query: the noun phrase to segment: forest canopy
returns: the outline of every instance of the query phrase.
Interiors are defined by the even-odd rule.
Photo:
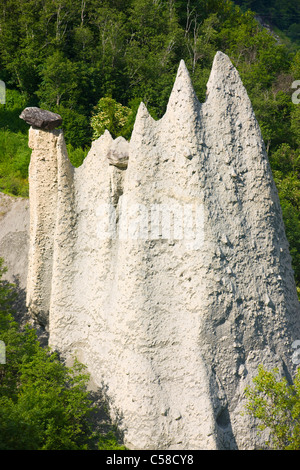
[[[293,61],[293,55],[256,21],[254,13],[249,10],[243,11],[231,0],[76,0],[3,0],[0,15],[0,74],[7,87],[18,90],[26,99],[27,103],[60,112],[64,118],[67,138],[75,147],[89,145],[91,139],[90,118],[94,108],[102,97],[109,97],[130,108],[137,101],[144,101],[158,118],[163,114],[180,59],[184,59],[189,69],[200,100],[204,100],[206,84],[214,54],[218,50],[226,52],[239,69],[249,94],[262,100],[271,87],[275,96],[280,91],[286,92],[291,85],[291,76],[287,80]],[[262,2],[239,2],[249,6]],[[78,132],[72,133],[75,126]],[[296,17],[291,16],[290,23]]]
[[[300,45],[300,3],[294,0],[238,0],[234,2],[246,9],[250,9],[258,14],[263,21],[280,30],[284,33],[292,40],[296,42]]]
[[[93,139],[108,125],[115,135],[122,134],[129,140],[139,102],[143,101],[154,118],[160,118],[164,113],[180,60],[184,58],[200,101],[205,101],[206,85],[215,53],[219,50],[227,54],[238,70],[252,102],[256,116],[260,125],[279,194],[297,283],[300,287],[300,106],[292,101],[293,82],[300,79],[299,19],[299,3],[291,0],[243,0],[234,2],[229,0],[2,0],[0,14],[0,79],[4,81],[7,89],[6,104],[0,104],[0,190],[17,195],[28,196],[28,168],[30,152],[27,146],[28,126],[18,118],[20,113],[25,106],[38,106],[59,113],[63,118],[63,127],[71,162],[76,166],[80,165],[85,157]],[[123,119],[127,116],[127,122],[119,122],[114,110],[118,110]],[[265,28],[257,18],[258,14],[271,27]]]

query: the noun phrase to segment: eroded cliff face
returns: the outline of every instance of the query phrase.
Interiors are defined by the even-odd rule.
[[[133,449],[248,449],[261,444],[252,423],[243,415],[245,386],[251,382],[260,362],[269,368],[277,366],[286,374],[293,373],[292,342],[300,337],[300,312],[278,197],[261,136],[249,99],[237,72],[226,55],[219,52],[215,57],[207,88],[207,101],[201,105],[195,95],[185,63],[181,62],[165,115],[159,122],[152,119],[144,105],[140,106],[130,142],[113,140],[108,132],[95,142],[81,168],[73,168],[68,159],[62,131],[30,130],[30,145],[33,150],[30,169],[30,201],[31,223],[28,287],[28,305],[32,313],[48,324],[51,345],[68,358],[75,355],[88,366],[95,387],[106,385],[116,415],[121,416],[126,445]]]
[[[0,192],[0,255],[4,260],[4,266],[8,269],[3,278],[6,280],[17,285],[20,290],[25,291],[27,284],[28,260],[29,238],[29,201],[25,198],[10,196]]]

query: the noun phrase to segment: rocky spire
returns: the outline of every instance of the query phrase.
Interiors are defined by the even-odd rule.
[[[167,115],[176,116],[177,119],[183,121],[186,119],[190,120],[193,119],[193,115],[197,114],[198,110],[199,102],[194,90],[190,76],[184,61],[181,60],[171,94],[168,102],[167,109]]]
[[[126,445],[133,449],[249,449],[261,446],[261,440],[252,431],[253,423],[241,414],[244,406],[244,390],[256,374],[258,364],[263,363],[267,368],[278,367],[282,373],[293,374],[292,342],[300,337],[300,311],[278,196],[257,122],[248,96],[236,69],[225,54],[217,52],[207,87],[207,100],[201,105],[196,96],[185,63],[181,61],[165,115],[158,122],[152,119],[144,104],[140,105],[130,143],[122,145],[125,165],[117,165],[110,152],[119,147],[108,132],[95,142],[81,167],[73,169],[68,163],[60,131],[30,130],[30,145],[33,149],[30,168],[31,245],[28,290],[32,308],[49,314],[50,344],[68,358],[75,354],[88,368],[95,387],[106,385],[116,417],[122,415]],[[128,225],[122,227],[123,238],[118,236],[121,222]]]

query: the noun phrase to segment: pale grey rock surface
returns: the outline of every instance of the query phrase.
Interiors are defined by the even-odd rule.
[[[29,200],[25,198],[14,197],[0,192],[0,257],[4,259],[4,266],[8,268],[3,278],[12,283],[17,283],[21,290],[25,290],[27,285],[28,260],[29,240],[29,225],[30,221],[29,210]]]
[[[256,373],[260,362],[268,368],[278,366],[286,375],[293,374],[292,342],[300,337],[300,312],[279,201],[260,132],[249,99],[237,72],[226,55],[219,52],[215,57],[207,88],[207,101],[201,105],[196,96],[185,64],[181,62],[165,115],[158,121],[153,120],[144,105],[140,105],[128,151],[128,165],[126,170],[110,163],[108,156],[114,142],[108,131],[95,142],[81,167],[74,169],[68,159],[62,132],[30,129],[30,145],[33,150],[30,168],[30,248],[27,292],[29,309],[48,324],[51,345],[70,360],[75,355],[88,366],[95,388],[106,384],[115,414],[121,417],[127,446],[133,449],[253,449],[262,444],[251,420],[241,414],[245,403],[244,390]]]

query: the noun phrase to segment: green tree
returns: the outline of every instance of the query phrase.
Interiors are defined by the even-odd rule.
[[[41,101],[42,105],[50,107],[58,106],[62,104],[67,107],[74,108],[79,96],[78,80],[81,78],[78,75],[78,69],[77,65],[65,57],[60,51],[57,51],[48,57],[40,68],[40,73],[42,81],[37,94]]]
[[[299,178],[300,170],[300,154],[299,149],[295,149],[288,144],[281,144],[277,149],[271,152],[270,159],[274,179],[277,187],[284,220],[286,233],[288,240],[290,253],[292,257],[292,264],[294,271],[295,279],[300,296],[300,206],[300,182]]]
[[[172,1],[164,2],[141,0],[133,0],[129,12],[128,28],[130,32],[125,54],[126,67],[129,83],[127,94],[127,99],[140,98],[146,105],[154,107],[160,117],[164,112],[179,62],[179,58],[187,56],[184,50],[184,32],[178,23],[176,10]]]
[[[94,113],[91,119],[91,125],[94,131],[93,138],[95,139],[101,136],[104,132],[107,129],[111,134],[114,138],[120,135],[122,135],[122,131],[126,125],[132,113],[131,109],[117,102],[111,98],[107,97],[105,98],[101,98],[95,108]]]
[[[129,41],[129,37],[128,26],[129,18],[118,4],[123,2],[106,1],[102,2],[97,2],[93,13],[91,16],[90,24],[94,29],[97,39],[93,56],[94,69],[93,80],[98,83],[99,88],[96,93],[99,97],[99,90],[103,96],[112,96],[120,98],[123,94],[122,100],[123,102],[129,85],[125,59],[126,53],[126,47]]]
[[[88,117],[74,110],[61,105],[62,106],[55,106],[51,109],[61,115],[63,121],[61,126],[63,130],[65,139],[67,143],[71,145],[75,148],[87,148],[90,144],[91,139],[92,135],[92,130],[89,121]]]
[[[294,105],[291,115],[291,130],[293,134],[295,141],[296,145],[300,148],[300,104],[296,105]]]
[[[292,385],[284,378],[279,377],[278,369],[274,369],[270,371],[265,370],[263,366],[259,366],[258,375],[253,379],[254,386],[246,388],[246,397],[248,401],[246,407],[247,413],[258,420],[258,427],[259,431],[269,430],[269,438],[266,444],[267,447],[275,450],[300,450],[300,369],[298,368]]]

